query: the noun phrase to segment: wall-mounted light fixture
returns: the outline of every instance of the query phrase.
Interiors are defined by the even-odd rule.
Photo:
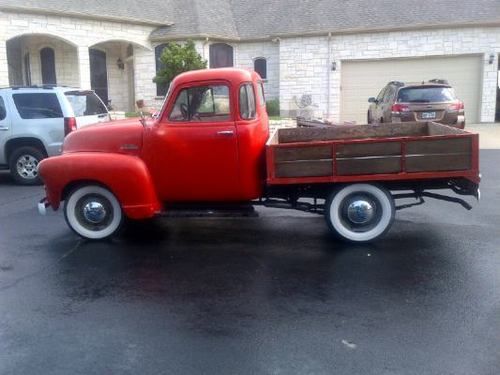
[[[332,71],[336,71],[337,69],[337,65],[336,61],[333,61],[331,64],[331,69]]]
[[[121,58],[118,58],[117,62],[116,62],[118,69],[123,70],[124,70],[125,66],[125,65]]]
[[[494,60],[495,62],[495,56],[493,53],[489,55],[489,59],[488,62],[490,65],[493,64]]]

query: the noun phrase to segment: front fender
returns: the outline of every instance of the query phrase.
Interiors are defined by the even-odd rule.
[[[69,187],[80,182],[97,183],[105,186],[113,192],[121,204],[126,216],[133,219],[141,219],[151,217],[162,208],[157,196],[153,181],[145,164],[139,157],[129,155],[95,152],[79,152],[77,153],[69,153],[43,160],[39,165],[39,173],[45,184],[48,202],[53,209],[57,211],[63,198],[63,192]]]

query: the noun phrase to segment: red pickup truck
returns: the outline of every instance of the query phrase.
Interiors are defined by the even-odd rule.
[[[213,213],[230,209],[234,212],[258,205],[304,210],[324,215],[332,231],[341,238],[355,242],[364,242],[376,239],[388,231],[394,219],[395,210],[423,203],[425,196],[459,203],[470,210],[470,205],[457,195],[479,196],[478,135],[439,124],[425,122],[396,124],[334,126],[330,127],[281,129],[270,136],[262,83],[258,74],[246,70],[225,68],[184,73],[174,79],[162,109],[157,118],[148,121],[133,119],[92,126],[70,133],[65,140],[62,155],[46,159],[40,163],[39,172],[45,184],[46,196],[37,206],[43,214],[49,205],[56,211],[64,200],[64,214],[69,227],[82,237],[90,239],[103,239],[116,233],[125,219],[143,219],[193,210]],[[429,190],[446,189],[455,193],[452,197]],[[416,200],[396,207],[395,200],[412,198]]]

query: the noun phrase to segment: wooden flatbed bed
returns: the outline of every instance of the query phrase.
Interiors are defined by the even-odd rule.
[[[268,185],[311,184],[344,182],[426,180],[453,178],[464,178],[476,184],[479,184],[479,174],[478,135],[463,130],[432,122],[368,125],[346,125],[318,128],[301,128],[279,129],[268,140],[266,152]]]

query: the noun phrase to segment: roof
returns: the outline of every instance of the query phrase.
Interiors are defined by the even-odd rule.
[[[489,24],[500,25],[500,1],[496,0],[396,0],[250,0],[210,0],[210,6],[204,5],[206,1],[191,0],[193,4],[198,4],[197,11],[199,21],[195,30],[178,20],[173,27],[162,27],[150,34],[153,40],[183,38],[187,36],[206,37],[216,37],[222,35],[228,39],[245,40],[269,39],[280,37],[333,33],[333,34],[390,30],[416,29],[434,27],[467,26]]]
[[[441,27],[483,25],[500,25],[500,1],[496,0],[362,0],[174,0],[152,0],[144,1],[122,0],[87,0],[83,2],[77,2],[73,0],[0,0],[0,9],[7,7],[29,11],[48,12],[97,18],[105,18],[150,24],[160,26],[151,35],[152,40],[162,40],[206,37],[233,40],[254,40],[278,37],[334,33],[347,33]]]
[[[153,0],[143,1],[121,0],[87,0],[83,1],[65,0],[0,0],[0,10],[33,13],[66,15],[71,16],[78,17],[119,21],[127,21],[132,23],[147,24],[158,26],[163,26],[173,24],[173,14],[166,9],[171,9],[178,0]]]

